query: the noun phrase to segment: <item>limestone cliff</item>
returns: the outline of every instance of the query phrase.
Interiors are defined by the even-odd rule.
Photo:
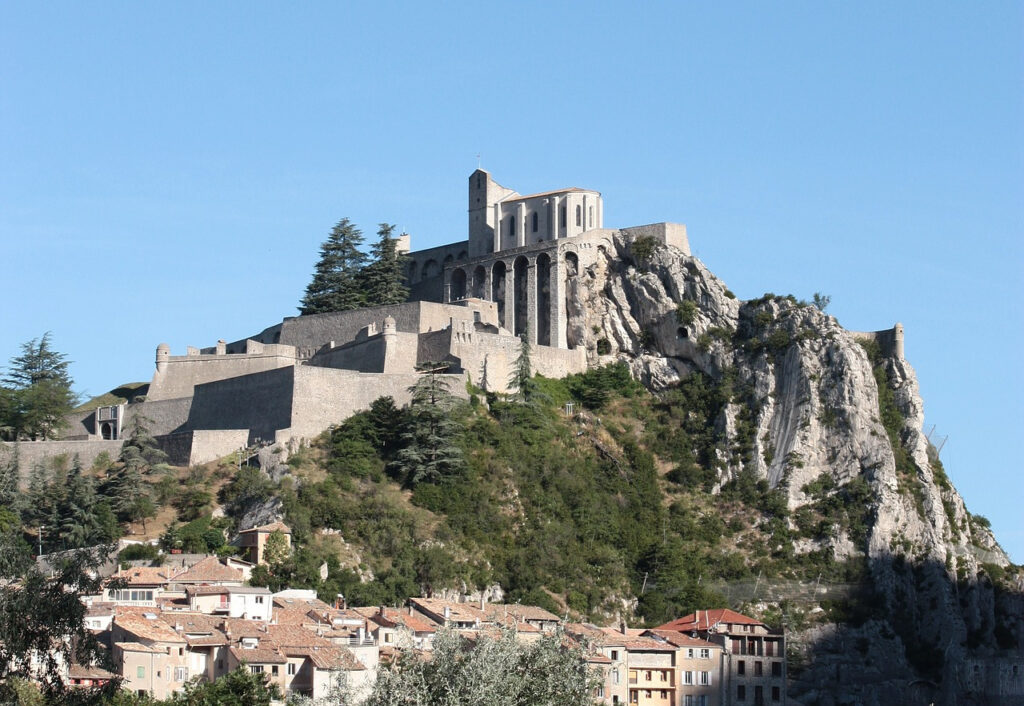
[[[698,370],[717,380],[728,377],[735,393],[717,422],[728,441],[719,452],[718,487],[741,473],[753,473],[784,493],[792,513],[814,502],[812,489],[837,489],[859,478],[871,486],[866,537],[853,538],[841,528],[827,537],[803,542],[798,551],[832,549],[836,560],[861,559],[868,565],[875,596],[885,610],[860,625],[793,635],[793,643],[814,654],[810,666],[795,684],[795,692],[814,703],[838,703],[837,697],[864,703],[897,703],[912,700],[911,673],[938,683],[941,672],[954,670],[971,654],[998,646],[1024,649],[1024,607],[1019,595],[999,594],[986,579],[982,564],[1005,567],[1010,563],[988,529],[970,516],[922,432],[923,406],[913,368],[894,351],[875,345],[862,345],[831,316],[794,298],[770,295],[741,303],[700,261],[673,248],[616,233],[613,253],[571,278],[567,288],[570,340],[587,348],[591,362],[626,360],[637,378],[655,390]],[[941,689],[949,700],[960,682],[947,678]],[[860,640],[863,650],[849,650],[851,640]]]

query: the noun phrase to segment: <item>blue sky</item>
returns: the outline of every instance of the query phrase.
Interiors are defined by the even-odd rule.
[[[499,181],[524,193],[574,185],[603,191],[606,225],[615,227],[665,220],[687,223],[693,250],[742,298],[770,291],[808,298],[817,290],[832,295],[830,311],[850,330],[906,325],[906,355],[918,372],[929,426],[950,437],[942,453],[945,466],[973,512],[986,515],[1016,562],[1024,562],[1024,475],[1018,471],[1024,377],[1021,370],[1024,208],[1024,5],[1012,3],[520,3],[514,11],[505,3],[305,3],[299,8],[267,3],[107,3],[0,3],[0,298],[3,304],[0,361],[18,353],[18,344],[52,330],[55,347],[68,353],[79,391],[96,395],[123,382],[150,379],[155,346],[165,340],[173,350],[246,336],[294,312],[323,240],[333,223],[345,215],[371,233],[382,220],[411,232],[416,249],[465,237],[465,180],[480,159]]]

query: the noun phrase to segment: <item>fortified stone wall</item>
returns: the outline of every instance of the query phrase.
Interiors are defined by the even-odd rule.
[[[196,385],[295,365],[295,348],[284,345],[264,345],[258,342],[249,342],[257,345],[249,345],[249,353],[226,353],[226,346],[201,352],[192,349],[186,356],[162,356],[158,348],[157,365],[146,399],[156,401],[193,396]]]
[[[326,344],[332,341],[337,345],[355,340],[361,331],[371,326],[379,327],[387,316],[394,317],[398,332],[425,332],[444,328],[452,318],[474,320],[474,312],[464,306],[425,301],[412,301],[401,304],[372,307],[348,311],[288,318],[281,324],[267,329],[253,338],[258,340],[266,336],[279,338],[282,343],[296,347],[298,358],[304,360],[312,357]],[[486,323],[497,323],[496,309],[493,305],[480,307],[480,318]],[[236,344],[228,344],[229,349]]]
[[[192,397],[154,401],[146,400],[145,402],[131,405],[127,407],[125,428],[127,428],[133,414],[139,413],[145,416],[147,426],[153,436],[171,433],[183,427],[188,420],[192,403]]]
[[[57,460],[62,456],[70,467],[76,454],[83,469],[89,469],[101,453],[107,453],[111,459],[118,459],[123,444],[122,440],[61,440],[53,441],[0,442],[0,460],[11,458],[17,449],[19,474],[24,481],[34,464]]]
[[[314,438],[330,425],[340,423],[356,412],[368,408],[373,401],[382,396],[391,396],[399,407],[408,403],[411,398],[409,390],[420,378],[420,374],[385,374],[363,373],[311,366],[300,366],[295,369],[294,401],[290,428],[280,428],[275,438],[281,444],[292,438]],[[465,381],[461,375],[444,375],[452,394],[460,398],[466,398]]]
[[[664,244],[673,246],[684,252],[687,256],[691,254],[687,235],[686,226],[682,224],[662,222],[653,224],[624,228],[620,231],[629,239],[634,239],[642,237],[651,237]]]
[[[250,429],[250,442],[258,438],[273,440],[276,430],[291,426],[293,392],[297,371],[309,366],[291,366],[204,384],[196,386],[186,425],[187,430],[227,430]]]
[[[902,323],[897,323],[893,328],[872,332],[863,332],[851,331],[849,332],[855,339],[869,341],[874,341],[878,343],[882,355],[889,357],[900,359],[904,359],[904,331]]]

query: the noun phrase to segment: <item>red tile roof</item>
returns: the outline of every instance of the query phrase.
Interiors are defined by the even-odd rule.
[[[760,621],[756,620],[729,609],[717,609],[700,611],[669,622],[657,627],[656,629],[689,632],[694,630],[703,631],[719,624],[730,624],[765,625]]]
[[[214,582],[234,582],[241,583],[244,579],[241,570],[229,567],[221,563],[217,557],[211,556],[198,562],[187,569],[173,576],[173,580],[177,582],[191,582],[195,583]]]
[[[682,632],[656,629],[646,631],[646,633],[664,640],[676,646],[683,647],[689,647],[712,648],[721,649],[721,646],[703,639],[692,637]]]
[[[251,533],[252,532],[271,533],[275,531],[279,531],[285,534],[292,534],[291,528],[279,521],[277,521],[269,524],[240,531],[239,534]]]

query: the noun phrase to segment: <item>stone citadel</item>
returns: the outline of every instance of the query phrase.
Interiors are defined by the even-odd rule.
[[[421,362],[444,361],[453,394],[464,396],[466,380],[489,391],[504,392],[524,335],[531,345],[531,361],[536,373],[555,378],[582,371],[598,357],[569,326],[567,291],[584,270],[611,247],[612,230],[603,227],[603,203],[599,191],[569,188],[524,196],[495,182],[487,171],[477,169],[468,179],[468,234],[465,240],[410,253],[407,235],[398,244],[409,256],[407,279],[411,292],[407,303],[324,314],[290,317],[242,340],[201,348],[190,347],[181,355],[173,355],[167,343],[157,346],[155,371],[144,401],[88,411],[75,417],[62,442],[44,442],[55,451],[79,453],[86,466],[101,450],[116,455],[127,414],[143,414],[174,463],[198,465],[262,441],[287,446],[313,437],[388,394],[400,405],[407,403]],[[651,237],[690,254],[684,225],[661,223],[619,230],[626,238]]]
[[[564,377],[598,363],[609,351],[599,351],[581,308],[581,279],[615,254],[613,239],[628,243],[642,238],[670,246],[686,257],[690,255],[685,225],[661,223],[618,229],[605,229],[602,194],[589,189],[569,188],[523,196],[497,183],[489,173],[479,168],[468,177],[468,238],[446,245],[409,252],[409,236],[402,236],[398,247],[408,254],[408,302],[333,313],[290,317],[244,339],[203,348],[188,347],[184,355],[173,355],[167,343],[157,346],[155,371],[143,401],[92,410],[75,416],[62,441],[22,445],[22,467],[45,455],[76,452],[86,466],[103,450],[116,457],[127,414],[142,414],[175,465],[204,463],[260,442],[288,446],[312,438],[383,396],[391,396],[399,406],[408,402],[419,364],[430,361],[446,362],[451,391],[465,397],[467,380],[488,391],[504,392],[524,337],[530,343],[533,371],[548,377]],[[894,349],[902,350],[902,326],[890,331],[867,335]]]

